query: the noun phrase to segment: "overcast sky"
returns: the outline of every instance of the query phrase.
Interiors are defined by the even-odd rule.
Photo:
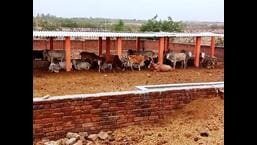
[[[130,19],[144,19],[146,20],[151,18],[158,14],[158,18],[163,19],[167,19],[168,16],[170,16],[176,21],[180,20],[184,21],[188,20],[201,21],[213,21],[224,22],[224,0],[33,0],[33,15],[35,16],[39,13],[49,14],[54,15],[60,17],[96,17],[107,18]]]

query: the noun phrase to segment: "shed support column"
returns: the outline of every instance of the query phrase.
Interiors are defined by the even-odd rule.
[[[99,37],[98,42],[99,56],[102,55],[102,37]]]
[[[121,37],[117,37],[117,54],[120,58],[122,54],[122,38]]]
[[[109,58],[110,56],[110,37],[106,37],[106,57]]]
[[[164,53],[166,50],[167,43],[166,45],[167,41],[167,37],[164,37]]]
[[[136,50],[139,51],[140,49],[140,38],[138,36],[136,39]]]
[[[50,37],[50,50],[53,50],[53,37]]]
[[[211,45],[210,43],[211,49],[211,56],[213,57],[215,53],[215,37],[213,35],[211,38]]]
[[[201,37],[196,37],[196,41],[194,53],[195,53],[195,59],[194,63],[196,67],[199,67],[200,59],[200,53],[201,41]]]
[[[165,41],[165,37],[160,37],[159,42],[158,58],[158,62],[161,64],[163,64],[163,55],[165,44],[164,45]]]
[[[169,37],[167,37],[166,40],[166,48],[165,52],[167,52],[168,49],[169,51]]]
[[[69,37],[65,37],[65,52],[66,66],[66,71],[71,71],[72,66],[71,65],[71,46],[70,37],[68,36]]]

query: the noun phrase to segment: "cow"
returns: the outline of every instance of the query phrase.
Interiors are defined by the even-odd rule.
[[[158,56],[152,51],[134,51],[130,49],[127,51],[127,55],[129,56],[130,55],[142,55],[146,57],[146,59],[150,58],[154,58]]]
[[[186,66],[190,66],[189,65],[191,66],[194,65],[193,56],[191,51],[187,51],[183,49],[182,51],[181,49],[181,53],[185,53],[186,55]]]
[[[102,54],[101,57],[98,58],[98,66],[102,66],[100,65],[106,64],[104,65],[109,67],[107,68],[116,68],[120,69],[122,66],[122,62],[118,55],[109,55],[109,57],[106,56],[106,54]],[[100,68],[102,67],[98,67]]]
[[[150,68],[155,71],[160,72],[165,72],[172,71],[172,67],[169,65],[164,64],[160,64],[156,63],[158,64],[152,63],[154,64],[151,64]]]
[[[55,59],[59,59],[62,63],[65,57],[65,51],[63,50],[46,50],[46,48],[43,52],[44,58],[48,58],[46,59],[52,63],[54,60]]]
[[[87,62],[80,61],[73,59],[72,62],[72,64],[76,70],[80,70],[84,69],[85,70],[89,70],[91,66],[91,64]]]
[[[141,70],[141,66],[143,66],[144,65],[145,57],[141,55],[129,55],[128,58],[128,64],[133,72],[133,66],[135,65],[139,66],[138,67],[139,72]]]
[[[66,68],[66,61],[62,61],[64,62],[58,62],[59,66],[60,64],[61,69],[65,70]],[[71,61],[70,64],[72,65]]]
[[[205,52],[200,52],[200,64],[202,64],[204,60],[205,56]]]
[[[181,67],[186,68],[187,63],[186,65],[186,59],[187,57],[185,53],[170,52],[168,54],[167,52],[166,59],[170,60],[173,64],[173,66],[174,70],[176,66],[176,62],[178,62],[182,61],[182,63]]]
[[[99,68],[98,71],[100,72],[102,70],[105,72],[106,69],[109,69],[111,71],[113,67],[111,63],[108,63],[104,62],[103,64],[99,64]]]
[[[57,73],[59,73],[59,70],[61,70],[61,67],[59,63],[57,63],[51,62],[48,69],[49,69],[49,71]]]
[[[39,59],[40,60],[46,60],[46,58],[44,54],[43,55],[43,50],[33,50],[33,60]]]
[[[94,53],[88,52],[82,52],[80,53],[81,57],[81,60],[87,61],[91,64],[93,64],[93,62],[97,61],[99,58],[99,56]]]
[[[208,68],[208,69],[216,67],[214,66],[217,65],[217,57],[207,55],[203,52],[201,52],[200,55],[200,59],[201,59],[200,63],[201,67],[205,67]]]
[[[172,71],[172,67],[169,65],[164,64],[154,63],[154,62],[152,59],[149,66],[150,70],[153,70],[159,72],[165,72]]]

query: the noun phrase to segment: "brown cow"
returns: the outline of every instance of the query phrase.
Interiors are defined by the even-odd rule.
[[[129,54],[128,59],[129,67],[130,65],[132,72],[133,70],[133,65],[136,65],[134,64],[138,65],[139,71],[142,70],[140,68],[143,64],[144,66],[145,57],[142,55],[130,55]]]
[[[111,65],[115,68],[121,68],[122,67],[122,63],[118,55],[109,55],[109,57],[106,57],[106,54],[103,54],[102,57],[103,58],[101,64],[105,63],[108,64],[113,64]]]
[[[158,64],[153,63],[153,61],[151,61],[150,65],[150,69],[158,72],[165,72],[172,71],[172,67],[170,65],[162,64],[156,63]]]

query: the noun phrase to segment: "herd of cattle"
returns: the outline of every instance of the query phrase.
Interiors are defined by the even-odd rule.
[[[159,57],[152,51],[135,51],[130,49],[127,51],[127,55],[119,57],[119,56],[110,54],[108,58],[105,54],[99,56],[94,53],[88,52],[80,52],[80,59],[72,59],[71,64],[73,69],[78,70],[87,70],[95,68],[100,72],[103,71],[115,69],[120,69],[125,70],[128,68],[132,70],[137,67],[139,71],[143,68],[146,68],[157,71],[172,71],[172,65],[174,70],[177,62],[181,62],[181,67],[186,68],[189,64],[193,65],[193,61],[194,57],[192,56],[192,52],[183,50],[180,52],[169,51],[164,54],[164,63],[162,64],[157,63]],[[48,69],[52,72],[58,72],[62,69],[66,69],[65,54],[65,50],[43,50],[41,51],[33,51],[33,59],[37,59],[46,60],[50,62]],[[200,63],[202,67],[210,68],[214,68],[217,63],[217,57],[211,57],[202,52],[201,51],[200,58]]]

